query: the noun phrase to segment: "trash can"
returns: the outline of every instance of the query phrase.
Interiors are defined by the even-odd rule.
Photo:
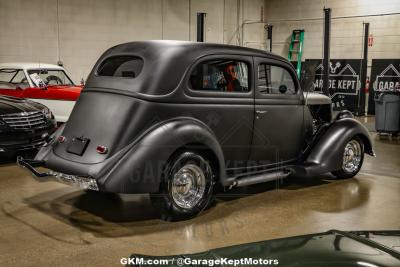
[[[375,97],[375,127],[377,132],[381,133],[389,133],[396,134],[400,132],[400,90],[389,90],[385,91],[376,92]]]

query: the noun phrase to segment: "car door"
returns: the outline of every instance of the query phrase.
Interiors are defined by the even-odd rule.
[[[304,137],[303,130],[303,108],[304,98],[300,88],[298,80],[294,71],[288,63],[279,60],[257,57],[254,61],[256,87],[255,92],[254,129],[250,157],[251,164],[259,166],[272,166],[294,160],[300,155],[303,144]]]
[[[23,93],[23,90],[19,88],[13,88],[6,86],[2,86],[0,83],[0,95],[4,95],[16,97],[22,97]]]
[[[32,87],[34,88],[29,88],[23,91],[23,95],[22,96],[23,98],[36,99],[48,99],[49,97],[49,90],[45,88],[44,88]]]
[[[190,71],[187,91],[188,99],[192,103],[188,105],[186,110],[180,112],[184,114],[190,114],[208,125],[215,135],[222,148],[228,169],[238,169],[246,167],[251,145],[254,115],[254,99],[253,62],[251,56],[233,55],[211,55],[203,58],[194,64]]]
[[[22,97],[30,99],[48,99],[50,94],[49,91],[45,85],[41,80],[41,78],[39,75],[40,70],[28,70],[26,71],[26,75],[30,80],[33,86],[24,90]],[[32,75],[37,75],[37,76],[39,80],[35,80]],[[39,86],[38,82],[42,83],[42,86]]]

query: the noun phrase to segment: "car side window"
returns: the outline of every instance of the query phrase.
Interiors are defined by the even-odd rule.
[[[29,76],[32,80],[33,83],[39,87],[41,87],[36,83],[39,81],[45,85],[51,86],[58,85],[73,85],[73,83],[63,70],[47,69],[32,69],[27,71]],[[36,79],[34,78],[32,77],[36,77]]]
[[[280,94],[291,95],[296,94],[296,88],[291,74],[284,68],[277,66],[266,64],[260,64],[258,68],[258,89],[260,93],[265,94]]]
[[[24,70],[10,69],[1,69],[0,72],[0,87],[3,89],[25,89],[29,87],[29,84],[27,79],[23,71]]]
[[[249,68],[247,63],[241,61],[224,59],[217,59],[208,61],[202,62],[195,67],[190,76],[189,83],[190,88],[194,90],[205,91],[232,92],[249,92],[249,83],[248,76]]]

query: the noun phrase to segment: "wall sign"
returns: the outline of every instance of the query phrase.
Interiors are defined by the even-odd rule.
[[[370,79],[372,86],[370,86],[369,94],[368,107],[368,114],[375,114],[375,106],[374,97],[376,91],[393,90],[400,88],[400,59],[373,59],[372,62],[371,75],[371,79]]]
[[[368,46],[371,47],[373,46],[374,38],[372,34],[369,34],[368,39]]]
[[[361,84],[360,80],[361,66],[361,60],[357,59],[334,59],[330,61],[329,95],[332,100],[332,105],[334,110],[342,110],[346,109],[352,111],[357,111]],[[312,90],[314,87],[314,91],[322,93],[323,83],[323,67],[321,59],[310,59],[305,61],[302,70],[302,77],[301,84],[304,89]]]

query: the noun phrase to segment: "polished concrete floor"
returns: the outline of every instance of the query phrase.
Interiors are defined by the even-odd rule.
[[[371,133],[374,140],[377,158],[367,156],[363,169],[355,178],[347,180],[335,180],[329,176],[312,179],[290,179],[282,183],[275,182],[233,191],[219,196],[216,205],[196,218],[188,221],[172,223],[159,220],[146,195],[134,196],[99,195],[85,192],[55,182],[39,183],[32,179],[29,174],[12,164],[0,165],[0,266],[91,266],[119,266],[120,258],[136,253],[163,255],[196,252],[218,247],[295,235],[325,231],[330,229],[357,230],[400,229],[400,138],[380,137],[375,133]]]

